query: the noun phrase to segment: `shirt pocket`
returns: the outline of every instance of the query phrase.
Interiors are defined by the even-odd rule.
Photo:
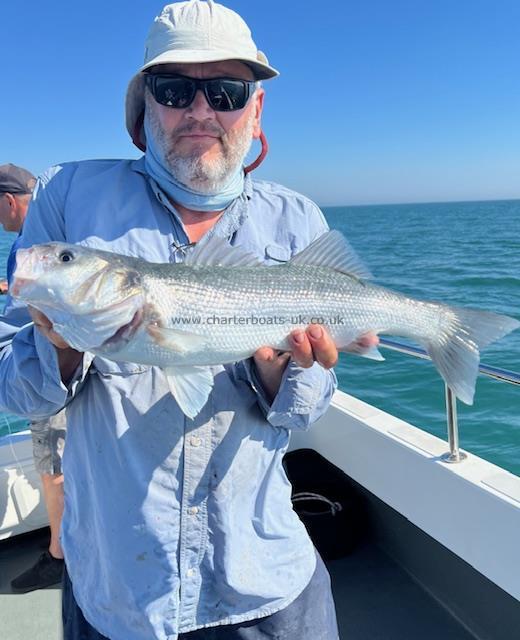
[[[141,373],[150,369],[152,365],[147,365],[128,362],[116,362],[96,355],[92,363],[92,368],[100,374],[101,376],[106,377],[114,375],[117,376],[126,376]]]
[[[289,247],[275,244],[268,244],[265,249],[265,253],[266,259],[272,262],[280,263],[289,261],[292,255],[291,251]]]

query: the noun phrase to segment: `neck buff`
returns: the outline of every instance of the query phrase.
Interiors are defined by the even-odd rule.
[[[160,150],[157,145],[146,117],[144,121],[144,129],[146,137],[145,167],[148,174],[172,200],[189,209],[198,212],[220,211],[224,209],[243,192],[244,184],[244,168],[240,165],[237,170],[226,185],[217,193],[211,194],[201,193],[193,190],[179,182],[175,178],[166,167]]]

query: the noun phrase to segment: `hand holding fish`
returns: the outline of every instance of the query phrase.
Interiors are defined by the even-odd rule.
[[[41,312],[32,306],[28,306],[28,310],[35,326],[53,345],[59,349],[72,349],[68,343],[57,333],[53,329],[52,322]]]
[[[82,360],[83,354],[71,347],[58,333],[53,330],[53,325],[49,319],[41,312],[33,307],[27,306],[35,326],[57,349],[58,364],[60,369],[62,380],[67,385]]]
[[[271,400],[275,397],[280,386],[283,373],[291,357],[300,367],[309,368],[317,361],[326,369],[334,367],[338,359],[338,350],[328,330],[320,325],[312,324],[305,331],[299,330],[293,331],[289,338],[292,348],[292,352],[281,352],[268,347],[262,347],[256,351],[253,357],[255,362],[256,369],[265,392]],[[379,340],[375,334],[367,333],[343,350],[359,354],[363,353],[377,347]]]
[[[329,333],[318,325],[311,325],[305,330],[294,330],[288,339],[292,347],[291,351],[279,351],[267,346],[259,348],[253,356],[257,372],[263,388],[270,400],[274,399],[279,389],[284,371],[291,357],[296,363],[305,368],[309,368],[316,360],[326,368],[331,368],[336,364],[338,357],[338,351]]]

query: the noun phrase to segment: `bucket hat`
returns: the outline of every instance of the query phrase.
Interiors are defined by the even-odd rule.
[[[142,130],[142,119],[145,103],[145,71],[153,66],[171,63],[202,63],[235,60],[245,63],[252,69],[256,80],[268,79],[279,75],[278,71],[270,66],[264,53],[258,49],[252,38],[249,27],[239,15],[226,7],[211,0],[191,0],[166,5],[154,21],[148,34],[145,45],[144,64],[130,81],[126,95],[126,127],[134,143],[141,149],[145,148],[144,134]]]

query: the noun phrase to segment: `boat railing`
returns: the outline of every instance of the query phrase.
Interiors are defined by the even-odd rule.
[[[465,453],[460,451],[459,446],[459,440],[457,410],[457,400],[455,394],[445,382],[446,413],[449,447],[450,451],[443,455],[442,460],[448,463],[459,463],[467,457]],[[516,372],[480,363],[479,367],[479,371],[482,375],[514,385],[520,385],[520,374]],[[395,351],[421,359],[432,360],[427,352],[420,348],[397,341],[385,338],[380,338],[380,346]]]

